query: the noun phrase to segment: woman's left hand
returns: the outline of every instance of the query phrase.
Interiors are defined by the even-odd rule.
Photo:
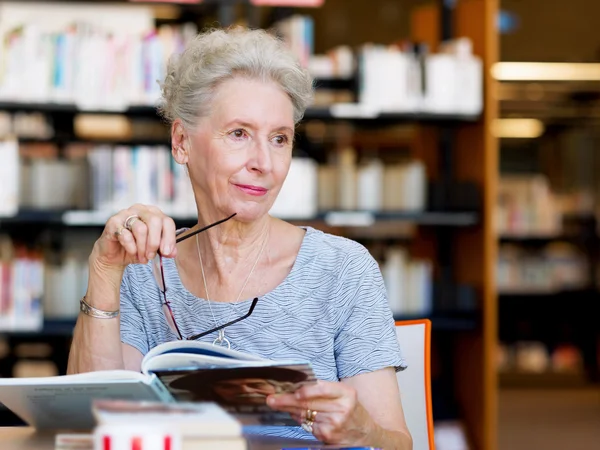
[[[374,424],[369,414],[362,406],[358,400],[356,390],[352,387],[340,382],[334,382],[318,381],[317,383],[303,386],[294,393],[270,395],[267,400],[268,405],[273,409],[290,413],[301,425],[307,419],[307,413],[313,412],[314,421],[312,425],[312,431],[315,437],[322,442],[329,444],[343,444],[355,445],[368,444],[367,439]]]

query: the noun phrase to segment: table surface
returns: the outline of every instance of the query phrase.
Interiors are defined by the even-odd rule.
[[[35,429],[28,427],[0,427],[0,449],[5,450],[54,450],[55,433],[45,432],[36,432]],[[262,437],[257,438],[253,437],[248,443],[248,450],[278,450],[284,447],[307,447],[307,442],[297,441],[283,440],[274,438]]]

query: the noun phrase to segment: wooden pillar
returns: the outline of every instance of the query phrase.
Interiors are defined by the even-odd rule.
[[[481,312],[481,326],[474,331],[457,334],[455,341],[454,370],[455,392],[471,444],[476,450],[495,450],[497,446],[497,388],[496,365],[497,330],[497,303],[495,283],[495,271],[497,244],[494,229],[494,214],[498,173],[498,152],[497,143],[490,131],[492,122],[497,116],[496,82],[492,79],[490,69],[498,58],[498,39],[496,21],[498,10],[498,0],[458,0],[454,14],[454,37],[467,37],[472,40],[474,53],[484,60],[484,109],[481,119],[476,122],[456,125],[456,140],[454,144],[453,173],[456,180],[474,182],[482,193],[481,220],[478,226],[457,231],[454,238],[453,269],[457,282],[468,284],[474,287],[478,295]],[[436,49],[440,41],[441,31],[441,9],[437,1],[414,10],[411,17],[411,39],[428,43],[431,49]],[[423,126],[413,154],[424,161],[431,179],[436,179],[438,175],[439,146],[438,129],[434,126]],[[424,230],[419,232],[414,246],[418,253],[434,256],[430,239],[435,239],[435,233]]]
[[[474,53],[483,59],[484,71],[484,109],[482,117],[478,123],[461,127],[457,133],[456,174],[457,178],[476,182],[480,187],[483,199],[481,224],[476,230],[463,232],[458,236],[458,249],[468,249],[467,253],[456,257],[456,274],[460,281],[472,283],[477,287],[480,300],[482,326],[479,334],[461,336],[456,354],[457,368],[456,379],[458,397],[464,409],[465,418],[473,427],[471,431],[474,442],[479,449],[492,450],[497,449],[497,381],[496,358],[498,334],[498,310],[495,277],[495,270],[497,258],[497,242],[494,226],[494,220],[499,172],[497,139],[491,135],[491,127],[498,114],[497,84],[491,75],[491,67],[498,59],[498,33],[496,24],[499,7],[498,0],[459,0],[455,12],[455,25],[456,35],[469,37],[473,43]]]

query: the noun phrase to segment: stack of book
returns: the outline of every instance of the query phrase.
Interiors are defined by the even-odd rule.
[[[388,247],[385,253],[385,259],[380,265],[391,309],[394,315],[415,315],[426,316],[432,312],[433,304],[433,265],[430,261],[412,258],[406,249],[401,247]]]
[[[14,245],[9,237],[0,235],[0,331],[13,330],[37,330],[41,328],[43,322],[42,299],[44,291],[44,264],[42,255],[38,252],[19,245]]]

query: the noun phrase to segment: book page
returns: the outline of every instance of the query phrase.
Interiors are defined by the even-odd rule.
[[[94,382],[107,381],[119,381],[123,380],[136,381],[144,383],[150,383],[149,377],[139,372],[124,370],[112,370],[110,371],[100,371],[66,375],[51,377],[12,378],[6,378],[0,379],[0,387],[13,385],[18,386],[30,385],[34,386],[42,384],[49,385],[67,385]]]
[[[293,392],[303,385],[316,382],[316,378],[310,364],[286,364],[264,363],[260,365],[190,370],[171,370],[154,372],[155,374],[177,401],[190,402],[214,402],[233,415],[245,425],[257,424],[266,425],[289,425],[294,423],[289,414],[276,412],[265,403],[268,395],[278,393]]]
[[[30,425],[40,429],[88,429],[93,427],[95,423],[91,409],[92,399],[109,398],[157,401],[160,397],[151,386],[139,381],[125,380],[79,382],[74,384],[51,382],[46,383],[42,379],[38,379],[38,384],[28,381],[20,385],[16,383],[0,383],[0,401],[14,413]]]
[[[142,362],[142,372],[146,374],[150,372],[149,367],[156,367],[156,364],[149,362],[160,355],[170,355],[193,356],[194,365],[199,365],[203,358],[211,364],[220,360],[230,360],[232,363],[236,361],[260,361],[264,362],[269,360],[250,354],[203,342],[189,341],[174,341],[161,344],[149,351],[144,358]],[[189,366],[189,365],[182,366],[173,358],[172,366],[163,368],[179,368]]]
[[[153,357],[145,363],[144,370],[149,373],[166,370],[181,369],[187,369],[191,370],[200,368],[207,369],[221,367],[236,367],[265,366],[265,361],[242,361],[210,356],[181,353],[168,353]]]

